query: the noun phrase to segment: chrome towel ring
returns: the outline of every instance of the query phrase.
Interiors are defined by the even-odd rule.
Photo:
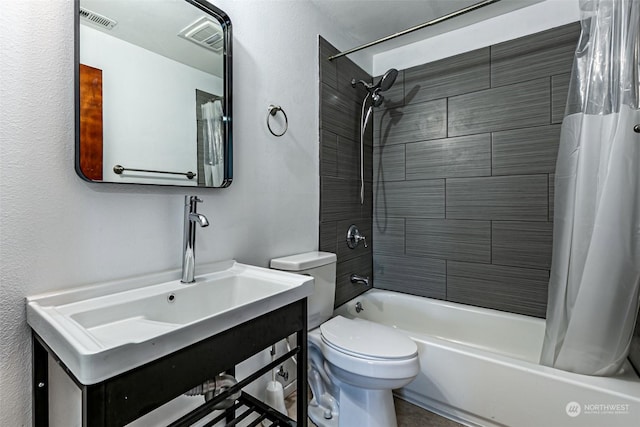
[[[288,128],[288,119],[286,114],[284,110],[279,106],[273,105],[268,106],[268,113],[266,121],[269,130],[271,134],[277,137],[281,137],[287,132]],[[275,117],[278,112],[282,113],[285,121],[284,130],[279,134],[273,131],[270,124],[271,117]]]

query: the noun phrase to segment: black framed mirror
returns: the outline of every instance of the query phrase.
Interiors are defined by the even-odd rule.
[[[75,170],[82,179],[93,182],[208,187],[221,188],[231,185],[233,173],[232,114],[232,45],[231,22],[227,14],[205,0],[75,0],[75,63],[76,137]]]

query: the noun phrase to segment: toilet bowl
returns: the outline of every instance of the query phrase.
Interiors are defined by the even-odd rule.
[[[337,421],[327,419],[327,408],[322,406],[322,402],[312,401],[309,412],[311,418],[319,427],[340,426],[392,427],[397,425],[391,389],[404,387],[415,378],[419,370],[419,364],[416,344],[405,336],[388,327],[361,319],[348,319],[337,315],[309,333],[309,346],[323,355],[323,363],[319,364],[317,360],[311,360],[310,370],[324,370],[327,376],[310,376],[310,382],[327,380],[333,383],[333,387],[338,405]],[[311,383],[312,392],[316,387]]]
[[[272,260],[270,267],[313,276],[315,280],[313,293],[308,299],[308,335],[309,363],[308,378],[312,396],[308,409],[309,417],[320,427],[397,427],[392,390],[406,385],[414,379],[419,371],[417,346],[412,340],[392,328],[362,319],[350,319],[340,316],[332,317],[335,289],[335,255],[323,252],[313,252]]]

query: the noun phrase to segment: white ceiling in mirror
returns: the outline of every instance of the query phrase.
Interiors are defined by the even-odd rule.
[[[480,2],[480,0],[309,0],[315,4],[322,13],[328,16],[361,44],[370,42],[437,18]],[[383,43],[366,49],[367,55],[373,55],[449,31],[453,30],[534,4],[545,0],[502,0],[470,13]],[[346,49],[356,46],[347,46]]]
[[[101,26],[90,23],[89,25],[108,34],[166,57],[222,78],[222,55],[179,36],[180,32],[197,21],[209,15],[182,0],[145,1],[141,0],[80,0],[81,8],[101,15],[118,23],[111,29],[106,29]],[[81,19],[81,24],[87,24],[86,19]]]

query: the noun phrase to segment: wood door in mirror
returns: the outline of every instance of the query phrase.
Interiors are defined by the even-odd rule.
[[[76,42],[76,170],[80,177],[91,182],[97,182],[206,187],[228,187],[232,180],[233,160],[231,116],[232,83],[231,66],[231,21],[224,12],[204,0],[165,0],[158,2],[143,0],[76,0],[75,36]]]

